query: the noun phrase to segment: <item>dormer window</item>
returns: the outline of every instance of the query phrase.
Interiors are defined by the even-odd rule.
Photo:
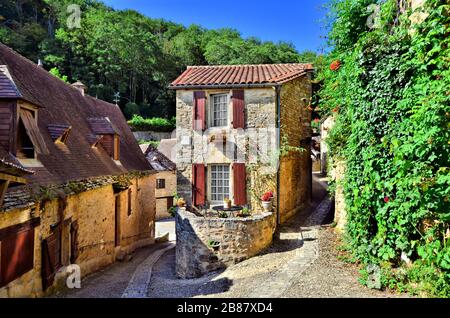
[[[52,124],[53,125],[48,125],[48,130],[50,135],[52,139],[55,143],[61,143],[65,144],[67,140],[72,127],[68,125],[64,125]]]
[[[112,123],[108,117],[101,117],[97,118],[89,118],[88,120],[94,135],[99,138],[95,144],[96,145],[100,144],[113,160],[118,161],[120,160],[120,135],[117,133],[118,131]]]
[[[42,165],[37,159],[37,155],[41,154],[45,155],[50,153],[47,146],[39,130],[37,120],[37,108],[30,104],[26,103],[18,103],[17,108],[17,114],[15,142],[15,155],[24,166],[29,167],[33,167]]]
[[[35,157],[35,149],[33,144],[31,140],[28,135],[27,131],[25,127],[24,122],[21,117],[19,121],[18,127],[17,144],[17,158],[22,159],[34,159]]]

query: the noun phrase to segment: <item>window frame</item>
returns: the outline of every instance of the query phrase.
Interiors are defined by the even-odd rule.
[[[166,189],[166,179],[162,178],[158,178],[157,180],[156,178],[156,189]],[[162,185],[160,183],[161,181]]]
[[[223,199],[228,198],[233,201],[233,192],[232,173],[231,164],[227,163],[219,163],[217,164],[212,164],[208,165],[207,170],[207,194],[208,200],[211,204],[213,206],[222,205],[223,203]],[[219,166],[228,167],[228,195],[227,197],[226,193],[222,194],[225,196],[221,199],[217,200],[213,200],[213,191],[212,192],[213,186],[213,168]],[[222,179],[222,181],[224,180],[226,179]],[[217,192],[214,193],[215,195]]]
[[[231,99],[230,96],[230,92],[226,91],[228,92],[217,92],[209,94],[209,108],[208,106],[209,113],[208,128],[220,128],[229,127],[230,125],[230,103]],[[215,116],[215,98],[221,96],[226,98],[225,106],[226,112],[225,121],[226,119],[225,125],[215,125],[216,120],[214,114]],[[223,118],[220,120],[224,120]]]

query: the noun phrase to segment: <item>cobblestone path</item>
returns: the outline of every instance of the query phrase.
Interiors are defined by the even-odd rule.
[[[334,217],[330,213],[331,202],[327,197],[325,182],[315,175],[313,185],[313,201],[310,207],[306,209],[280,228],[276,235],[273,245],[260,255],[228,268],[221,272],[212,273],[199,279],[182,280],[175,277],[175,252],[173,243],[158,244],[151,247],[138,250],[130,262],[118,263],[103,271],[95,274],[82,281],[82,289],[69,291],[60,294],[55,297],[125,297],[172,298],[207,297],[240,298],[260,298],[347,297],[401,297],[402,295],[368,289],[358,283],[358,269],[353,265],[347,264],[340,260],[337,246],[339,242],[333,228],[328,225]]]

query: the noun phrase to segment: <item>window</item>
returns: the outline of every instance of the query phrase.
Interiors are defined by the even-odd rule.
[[[211,183],[210,185],[211,189],[210,194],[211,192],[211,202],[222,202],[226,198],[230,198],[230,170],[229,165],[211,165],[211,178],[210,176]]]
[[[17,148],[17,157],[20,159],[31,159],[35,158],[35,151],[34,146],[30,138],[29,137],[22,119],[21,120],[20,118],[18,127]]]
[[[212,112],[212,126],[215,127],[221,127],[228,126],[228,95],[226,94],[221,94],[219,95],[212,95],[212,108],[211,106]]]
[[[29,223],[4,229],[0,232],[0,287],[4,286],[18,278],[27,272],[33,269],[34,265],[34,226]]]
[[[156,188],[159,189],[165,189],[165,179],[157,179],[156,182]]]

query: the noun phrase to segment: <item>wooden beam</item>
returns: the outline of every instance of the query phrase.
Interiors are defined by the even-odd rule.
[[[0,171],[0,180],[5,180],[11,182],[15,182],[25,184],[27,183],[27,180],[25,178],[21,177],[14,176],[9,174],[1,173]]]
[[[9,185],[10,181],[6,180],[2,181],[0,181],[0,208],[3,204],[4,198]]]

